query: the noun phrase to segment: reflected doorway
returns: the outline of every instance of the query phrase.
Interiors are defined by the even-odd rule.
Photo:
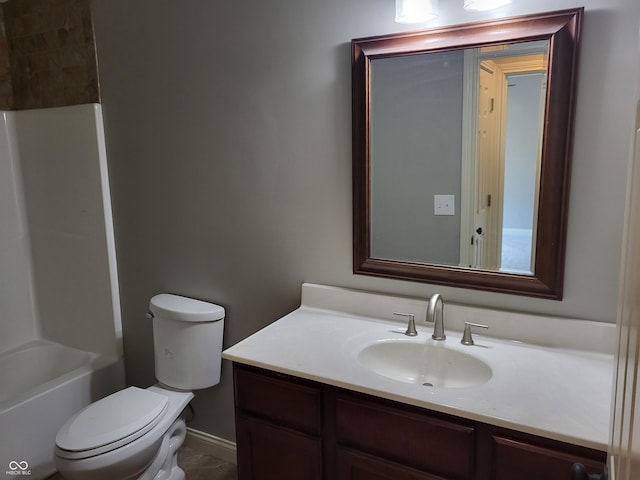
[[[470,50],[465,59],[465,119],[475,134],[463,140],[467,142],[463,162],[463,182],[468,186],[463,191],[462,202],[468,206],[461,211],[461,231],[468,242],[461,241],[461,266],[494,270],[522,274],[534,274],[535,246],[543,127],[546,93],[547,61],[547,43],[530,42],[517,47],[526,51],[514,52],[510,45]]]
[[[537,221],[537,205],[540,164],[540,144],[542,136],[542,114],[546,90],[546,72],[526,72],[507,75],[507,100],[505,145],[504,196],[502,218],[502,241],[500,270],[518,273],[532,273],[534,269],[535,255],[533,243]]]

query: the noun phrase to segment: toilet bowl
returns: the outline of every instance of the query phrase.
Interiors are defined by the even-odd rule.
[[[151,298],[149,315],[153,318],[156,376],[161,383],[145,389],[129,387],[93,403],[70,418],[59,431],[56,438],[55,465],[63,477],[70,480],[185,480],[184,472],[177,466],[177,452],[186,436],[186,426],[182,413],[194,395],[189,389],[204,388],[217,384],[220,374],[224,309],[218,305],[168,294],[162,294]]]

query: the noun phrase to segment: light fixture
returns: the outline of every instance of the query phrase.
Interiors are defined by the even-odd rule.
[[[396,14],[395,21],[398,23],[417,23],[426,22],[436,17],[437,17],[437,0],[395,0],[396,10]]]
[[[477,11],[486,11],[495,9],[511,3],[511,0],[464,0],[463,8],[466,10]]]

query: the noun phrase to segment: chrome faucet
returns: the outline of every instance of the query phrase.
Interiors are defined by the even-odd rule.
[[[434,332],[431,337],[435,340],[445,340],[446,336],[444,332],[444,303],[440,294],[436,293],[430,297],[427,309],[426,318],[427,323],[434,322]]]

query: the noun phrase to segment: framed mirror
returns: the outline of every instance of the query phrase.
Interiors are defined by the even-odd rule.
[[[583,8],[412,32],[352,40],[353,158],[353,203],[354,273],[553,299],[562,299],[577,60]]]

